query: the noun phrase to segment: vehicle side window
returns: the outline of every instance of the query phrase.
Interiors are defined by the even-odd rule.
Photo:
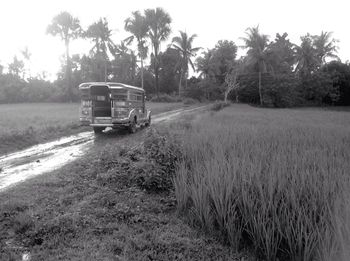
[[[136,95],[134,94],[130,94],[129,97],[130,97],[130,101],[135,101],[136,99]]]

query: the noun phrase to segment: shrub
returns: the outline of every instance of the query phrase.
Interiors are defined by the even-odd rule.
[[[296,76],[292,75],[284,74],[286,75],[280,75],[274,78],[271,77],[268,82],[264,85],[262,89],[263,97],[263,103],[265,107],[275,107],[279,108],[296,106],[302,103],[302,99],[301,94],[299,91],[300,87],[300,83]]]
[[[131,183],[135,184],[142,189],[146,190],[148,192],[158,193],[159,192],[169,191],[173,189],[172,179],[174,175],[179,155],[179,148],[174,141],[165,135],[162,135],[154,129],[150,129],[142,146],[127,150],[125,149],[121,150],[120,155],[121,156],[128,159],[123,161],[119,159],[115,169],[110,170],[106,173],[97,175],[102,183],[109,183],[120,179],[121,174],[115,174],[115,172],[127,172]]]
[[[183,103],[186,105],[192,105],[198,103],[198,100],[196,100],[192,98],[184,98]]]
[[[179,97],[171,96],[167,94],[159,94],[159,98],[158,96],[154,96],[149,100],[152,102],[166,102],[171,103],[176,102],[180,102],[183,100]]]
[[[171,190],[173,187],[170,174],[159,168],[159,166],[153,162],[146,162],[144,161],[140,163],[133,166],[130,171],[133,182],[139,187],[149,192],[157,193]]]
[[[218,101],[216,102],[212,105],[211,110],[216,111],[222,110],[224,108],[230,106],[230,103],[226,102]]]

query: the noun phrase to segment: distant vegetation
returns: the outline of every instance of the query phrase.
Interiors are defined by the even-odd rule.
[[[54,82],[49,82],[44,74],[31,77],[27,64],[31,57],[30,51],[26,49],[16,56],[8,66],[0,66],[0,103],[39,102],[47,101],[64,102],[78,100],[77,85],[88,81],[116,81],[143,87],[149,95],[157,96],[161,93],[174,96],[188,97],[198,100],[230,100],[238,102],[251,103],[269,107],[286,107],[306,105],[350,105],[350,63],[342,63],[337,56],[337,40],[333,39],[331,32],[322,32],[318,35],[307,34],[300,37],[300,44],[291,43],[287,33],[277,34],[274,39],[260,32],[260,27],[251,27],[242,33],[243,47],[247,52],[245,56],[237,58],[237,44],[229,39],[219,40],[213,48],[204,50],[195,43],[196,35],[181,31],[172,35],[171,24],[171,16],[161,8],[132,12],[130,17],[125,19],[124,29],[130,33],[129,37],[119,43],[114,43],[111,38],[112,31],[106,18],[102,18],[84,29],[80,25],[80,20],[65,11],[55,16],[47,28],[47,34],[60,38],[66,47],[65,58]],[[70,43],[78,38],[91,42],[91,51],[85,55],[70,54]],[[200,75],[189,79],[189,66]],[[166,48],[161,48],[168,39],[173,39]]]

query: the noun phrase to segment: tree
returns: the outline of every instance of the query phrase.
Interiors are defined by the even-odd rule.
[[[292,44],[287,38],[289,34],[285,33],[281,36],[278,32],[275,39],[268,47],[268,56],[270,57],[269,61],[273,69],[274,74],[279,74],[292,73],[294,68],[295,60],[294,44]]]
[[[245,45],[244,47],[248,49],[246,59],[247,66],[253,66],[258,72],[259,77],[258,84],[260,103],[260,105],[263,105],[263,98],[261,82],[261,74],[266,73],[269,66],[268,47],[269,41],[268,36],[260,33],[259,30],[259,27],[251,27],[246,30],[246,37],[241,38],[244,41]]]
[[[136,85],[136,81],[135,77],[136,77],[137,58],[134,52],[131,50],[126,46],[124,41],[120,41],[122,42],[116,46],[115,50],[116,50],[115,58],[112,62],[113,79],[124,83]]]
[[[227,87],[224,93],[224,100],[225,104],[227,102],[227,98],[230,92],[234,90],[235,92],[235,96],[237,104],[239,102],[238,95],[239,85],[238,81],[238,77],[242,72],[244,64],[243,59],[239,59],[241,60],[236,61],[229,73],[226,74],[225,78],[225,82],[227,86]]]
[[[203,52],[202,55],[204,56],[201,56],[197,57],[196,61],[197,71],[201,73],[200,74],[199,76],[205,78],[205,79],[208,78],[212,77],[214,74],[214,72],[212,70],[211,61],[213,54],[213,50],[209,49],[208,50]]]
[[[67,81],[67,97],[70,101],[72,99],[72,95],[71,74],[71,69],[69,53],[69,45],[71,40],[78,38],[81,34],[81,27],[78,18],[73,17],[70,13],[66,12],[62,12],[54,17],[51,23],[47,28],[46,33],[54,36],[59,35],[62,41],[64,41],[66,50],[66,74],[65,74]]]
[[[104,78],[103,76],[105,83],[107,80],[107,64],[109,61],[108,52],[114,56],[115,54],[115,45],[111,39],[112,31],[108,26],[108,22],[106,18],[100,18],[98,21],[89,26],[87,30],[84,34],[84,36],[91,39],[94,44],[90,52],[91,56],[95,56],[99,60],[104,63]]]
[[[225,40],[221,40],[216,44],[215,48],[203,52],[203,57],[198,57],[196,61],[198,70],[201,72],[200,76],[205,76],[200,85],[205,90],[207,99],[213,98],[217,98],[221,97],[224,90],[222,89],[226,88],[225,79],[226,75],[232,70],[235,60],[237,52],[237,48],[236,44],[232,41]]]
[[[170,26],[171,20],[170,15],[161,8],[157,7],[159,8],[153,9],[146,9],[145,12],[146,22],[149,27],[148,36],[152,44],[153,51],[152,56],[154,68],[155,79],[155,83],[157,95],[159,98],[159,60],[158,56],[160,51],[160,46],[161,42],[166,40],[170,34],[171,30]]]
[[[224,84],[226,75],[230,72],[234,65],[237,53],[237,48],[236,44],[232,41],[224,40],[219,40],[214,49],[213,48],[212,57],[210,63],[211,69],[214,73],[215,74],[216,82],[220,85]]]
[[[29,68],[28,69],[29,74],[30,76],[30,69],[28,65],[29,64],[25,65],[30,62],[31,56],[32,55],[29,50],[28,47],[25,47],[21,52],[22,55],[24,59],[23,63],[24,65],[23,74],[23,78],[25,78],[26,71],[25,67]]]
[[[330,38],[332,37],[332,32],[324,32],[322,31],[320,35],[316,35],[312,37],[313,41],[313,43],[319,63],[322,65],[326,63],[326,58],[338,58],[338,56],[334,53],[336,53],[338,49],[337,45],[336,45],[338,41],[334,39]]]
[[[328,98],[325,102],[332,104],[343,106],[350,106],[350,64],[346,63],[342,63],[339,61],[332,61],[322,66],[321,70],[330,74],[332,81],[333,88],[331,89],[338,92],[338,95],[332,95],[332,91],[329,95],[328,93]],[[339,100],[334,100],[333,96],[339,96]]]
[[[146,21],[146,17],[140,14],[140,12],[136,11],[132,13],[132,17],[125,20],[125,30],[131,33],[132,35],[125,40],[129,43],[130,43],[135,39],[137,40],[138,54],[141,60],[141,87],[144,88],[143,70],[143,61],[147,58],[148,48],[146,45],[146,39],[149,28],[149,26]]]
[[[296,45],[294,47],[296,55],[296,60],[297,62],[295,71],[300,74],[303,78],[310,76],[313,72],[317,71],[320,65],[320,60],[318,57],[316,49],[313,43],[313,41],[314,37],[313,37],[309,34],[306,35],[301,37],[301,42],[300,46]]]
[[[170,48],[167,48],[165,52],[160,53],[159,58],[159,66],[160,70],[159,75],[159,85],[163,93],[164,92],[169,94],[173,93],[176,93],[178,89],[178,83],[180,76],[180,69],[179,62],[181,58],[179,51],[173,48],[169,47]]]
[[[178,50],[181,56],[180,66],[181,70],[179,82],[179,88],[178,93],[180,97],[180,95],[182,90],[181,85],[182,79],[184,76],[185,80],[185,86],[187,90],[188,67],[189,63],[194,71],[196,69],[195,68],[191,58],[195,56],[197,51],[198,51],[202,48],[198,47],[194,47],[193,49],[192,45],[193,41],[197,35],[196,34],[192,34],[189,38],[186,32],[180,31],[180,36],[177,36],[172,39],[172,46],[177,50]]]
[[[8,67],[9,73],[15,76],[20,77],[20,73],[21,75],[24,71],[24,63],[23,61],[18,59],[17,56],[14,56],[12,63],[10,63]]]

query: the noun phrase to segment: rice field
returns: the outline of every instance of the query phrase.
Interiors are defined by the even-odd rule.
[[[195,119],[192,124],[179,127],[182,141],[182,156],[174,183],[179,212],[186,216],[192,224],[223,239],[237,250],[248,247],[254,251],[257,257],[270,261],[279,260],[350,260],[350,113],[346,111],[330,111],[319,109],[261,109],[243,105],[234,105],[217,112],[209,112]]]

